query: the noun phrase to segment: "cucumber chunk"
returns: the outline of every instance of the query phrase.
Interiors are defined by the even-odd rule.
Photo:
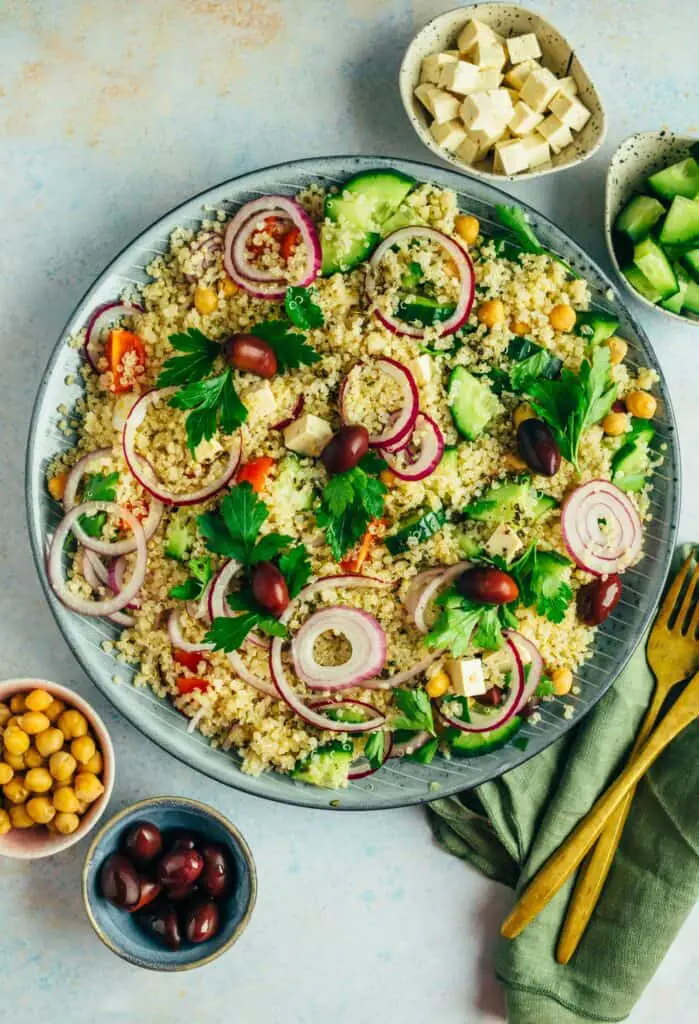
[[[693,248],[684,253],[683,258],[685,263],[689,269],[691,274],[695,281],[699,281],[699,248]]]
[[[469,440],[475,440],[482,432],[490,421],[500,410],[499,402],[483,378],[478,379],[461,366],[456,366],[451,373],[448,386],[448,401],[453,419],[458,431]]]
[[[511,524],[525,519],[529,521],[536,520],[546,512],[559,505],[555,499],[534,489],[529,478],[525,478],[509,483],[493,485],[482,497],[473,502],[464,509],[464,516],[468,519],[494,524]]]
[[[678,245],[699,241],[699,202],[682,196],[676,196],[673,200],[662,227],[659,238],[660,243]]]
[[[396,315],[399,319],[411,323],[418,323],[424,326],[431,326],[449,319],[453,314],[456,308],[455,304],[446,303],[441,304],[425,296],[414,296],[409,302],[401,300],[396,310]]]
[[[680,314],[684,303],[689,278],[680,264],[673,262],[673,268],[677,277],[678,285],[678,291],[670,297],[660,302],[660,306],[669,311]]]
[[[676,196],[681,196],[691,199],[699,194],[699,165],[694,157],[690,156],[648,177],[648,183],[655,193],[665,198],[673,200]]]
[[[651,284],[637,266],[633,265],[621,268],[622,273],[635,291],[652,303],[656,303],[662,298],[662,294]]]
[[[369,256],[380,240],[379,234],[371,232],[355,234],[350,233],[345,225],[326,224],[321,226],[321,236],[322,258],[321,272],[323,276],[329,276],[337,272],[346,272],[363,261]]]
[[[678,282],[669,260],[659,245],[650,238],[646,238],[634,247],[634,263],[657,292],[663,300],[678,292]]]
[[[515,716],[502,725],[484,733],[473,733],[461,732],[454,727],[449,728],[445,734],[453,755],[470,757],[483,755],[503,747],[512,739],[522,726],[522,720],[519,716]]]
[[[317,786],[327,788],[338,788],[346,784],[350,766],[354,756],[354,748],[352,742],[348,740],[336,740],[318,748],[296,765],[291,774],[293,778]]]
[[[658,199],[643,195],[639,195],[632,198],[626,205],[618,216],[615,222],[615,229],[626,235],[634,242],[639,241],[647,235],[655,224],[665,212],[665,207]]]
[[[626,436],[625,442],[615,454],[612,460],[612,482],[623,491],[634,492],[641,490],[647,481],[647,475],[650,468],[649,453],[649,445],[655,433],[655,428],[646,421],[637,419],[632,422],[632,429]]]
[[[394,533],[385,538],[385,544],[391,554],[397,555],[407,550],[412,546],[412,542],[421,543],[427,540],[441,529],[446,521],[446,511],[440,508],[436,510],[428,509],[423,509],[403,522]]]
[[[578,312],[576,319],[576,331],[579,336],[584,337],[590,346],[595,346],[611,337],[619,327],[619,319],[609,314],[599,311],[589,311],[587,312]]]
[[[687,288],[684,300],[683,309],[699,315],[699,283],[690,280],[687,284]]]

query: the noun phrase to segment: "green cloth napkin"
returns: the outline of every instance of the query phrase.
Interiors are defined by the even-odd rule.
[[[564,966],[555,961],[555,947],[573,884],[569,882],[516,941],[500,940],[496,961],[496,974],[506,988],[509,1024],[574,1024],[583,1020],[618,1021],[626,1018],[660,963],[677,932],[699,896],[699,720],[685,730],[663,754],[639,786],[617,855],[595,912],[571,962]],[[645,659],[645,637],[623,674],[580,725],[530,761],[471,792],[431,803],[427,810],[436,838],[449,852],[473,864],[488,877],[521,890],[564,839],[622,767],[649,701],[653,680]]]

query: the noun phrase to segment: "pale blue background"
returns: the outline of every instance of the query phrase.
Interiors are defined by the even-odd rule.
[[[23,451],[31,403],[50,349],[68,314],[98,271],[143,227],[194,192],[253,167],[314,154],[363,152],[429,159],[402,114],[396,83],[399,60],[414,30],[449,4],[432,0],[129,0],[0,0],[0,159],[3,211],[0,247],[0,467],[2,588],[0,595],[1,676],[38,675],[74,684],[105,714],[120,759],[113,808],[152,793],[188,794],[213,803],[236,821],[252,846],[259,867],[260,897],[249,930],[232,953],[203,971],[172,977],[152,975],[121,963],[96,941],[82,912],[78,877],[86,844],[47,863],[0,863],[0,1021],[85,1024],[184,1023],[229,1019],[250,1024],[306,1024],[437,1020],[442,1024],[486,1024],[501,1019],[502,998],[492,977],[492,946],[510,895],[436,849],[419,809],[342,817],[259,802],[197,776],[125,725],[78,670],[43,601],[29,553],[23,511]],[[511,188],[555,218],[608,267],[602,232],[604,171],[613,148],[631,131],[665,126],[699,134],[696,84],[699,7],[693,0],[578,0],[535,3],[573,42],[601,90],[611,123],[607,141],[595,159],[575,170]],[[696,456],[699,329],[682,328],[637,307],[666,371],[679,418],[685,461],[684,538],[698,537]],[[636,1024],[695,1021],[699,998],[699,917],[694,913],[631,1019]]]

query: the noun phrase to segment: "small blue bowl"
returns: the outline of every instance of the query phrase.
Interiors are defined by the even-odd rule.
[[[205,965],[218,957],[235,943],[246,927],[256,900],[256,871],[250,848],[233,824],[211,807],[190,799],[175,797],[156,797],[133,804],[110,819],[96,835],[87,853],[82,874],[82,894],[88,918],[99,938],[110,950],[131,964],[152,970],[171,972],[182,971]],[[222,844],[228,850],[235,872],[235,885],[229,897],[220,903],[221,927],[217,935],[209,941],[196,945],[185,943],[180,950],[171,951],[155,942],[139,925],[132,915],[110,903],[102,896],[99,885],[99,871],[105,859],[120,848],[124,833],[135,821],[150,821],[162,831],[195,831],[206,840]]]

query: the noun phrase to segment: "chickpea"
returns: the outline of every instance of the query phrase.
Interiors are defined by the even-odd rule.
[[[43,711],[52,723],[56,722],[65,709],[65,703],[58,699],[54,698],[49,706]]]
[[[513,319],[510,323],[510,331],[517,336],[523,336],[529,334],[531,330],[530,324],[524,321]]]
[[[64,737],[61,731],[56,728],[50,728],[37,735],[34,741],[37,750],[42,757],[47,758],[61,749],[64,742]]]
[[[573,674],[569,668],[558,668],[552,672],[551,677],[553,688],[555,694],[561,696],[570,692],[573,682]]]
[[[433,675],[426,685],[426,691],[429,697],[433,699],[443,696],[448,691],[450,684],[450,680],[448,675],[445,670],[441,669]]]
[[[504,455],[502,460],[505,468],[513,472],[520,472],[527,471],[528,467],[525,461],[520,456],[515,453],[508,452]]]
[[[13,827],[19,829],[24,829],[33,827],[35,823],[28,813],[24,804],[13,806],[9,811],[10,819]]]
[[[549,314],[549,321],[552,328],[557,331],[562,332],[571,332],[576,322],[576,314],[572,307],[567,304],[562,303],[557,305],[552,308]]]
[[[78,801],[78,808],[76,813],[80,816],[84,816],[89,808],[89,804],[84,801]]]
[[[100,780],[95,776],[87,772],[82,772],[77,774],[74,780],[74,788],[75,794],[78,800],[87,802],[88,804],[92,803],[100,797],[104,792],[104,786]]]
[[[24,693],[13,694],[10,700],[10,708],[13,714],[21,714],[26,709],[26,698]]]
[[[35,793],[46,793],[53,787],[53,779],[49,771],[45,768],[31,768],[25,775],[24,784],[29,791]]]
[[[626,414],[622,412],[610,412],[602,421],[602,427],[606,435],[611,436],[619,436],[628,431],[628,418]]]
[[[77,763],[73,755],[65,751],[58,751],[49,757],[49,770],[54,779],[59,782],[64,782],[70,779],[75,771]]]
[[[643,419],[651,419],[655,414],[657,407],[657,402],[653,395],[641,390],[633,392],[626,396],[625,400],[628,411],[635,417]]]
[[[25,754],[30,745],[30,741],[29,737],[22,729],[15,725],[7,727],[3,736],[4,749],[11,754],[21,755]]]
[[[92,758],[96,751],[96,746],[92,737],[88,735],[73,740],[71,744],[71,752],[78,762],[83,766]]]
[[[17,805],[24,803],[29,795],[29,791],[25,785],[21,776],[16,776],[3,787],[3,794],[10,803]]]
[[[226,275],[221,280],[220,284],[223,295],[228,298],[234,296],[238,291],[238,287],[232,279]]]
[[[74,813],[78,811],[80,804],[73,789],[69,786],[62,786],[54,791],[52,799],[53,805],[57,812],[64,813]]]
[[[456,217],[455,222],[455,231],[464,242],[468,245],[475,245],[480,229],[480,223],[478,219],[471,215],[461,215]]]
[[[74,833],[78,828],[80,824],[80,819],[75,813],[58,813],[53,820],[54,827],[60,834],[67,835]]]
[[[35,747],[31,746],[24,756],[24,759],[26,767],[32,769],[40,768],[45,766],[45,759]]]
[[[88,731],[88,724],[86,719],[82,713],[74,709],[70,709],[63,712],[58,719],[57,726],[61,731],[66,739],[74,739],[86,735]]]
[[[6,724],[6,728],[10,728],[14,726],[22,729],[22,715],[11,715],[11,717],[7,720]]]
[[[13,755],[7,751],[4,752],[3,757],[4,762],[11,766],[16,771],[24,771],[26,767],[25,755]]]
[[[215,291],[211,288],[198,286],[195,290],[194,297],[194,305],[198,312],[203,315],[207,315],[213,312],[216,308],[218,304],[218,298]]]
[[[11,709],[4,703],[0,703],[0,728],[4,727],[11,716]]]
[[[11,781],[14,775],[14,769],[8,764],[4,762],[0,762],[0,786],[4,786]]]
[[[479,321],[491,329],[498,324],[503,323],[505,319],[505,310],[502,301],[498,299],[484,301],[479,307],[477,314]]]
[[[83,765],[85,771],[95,775],[100,775],[103,770],[103,758],[100,751],[96,751],[94,755]]]
[[[46,691],[41,689],[37,689],[28,694],[25,701],[26,708],[31,711],[43,712],[52,704],[53,700],[52,696]]]
[[[29,816],[35,823],[45,825],[52,821],[56,814],[56,810],[48,798],[43,796],[37,796],[29,800],[26,805],[26,809]]]
[[[51,723],[47,716],[41,712],[37,711],[28,711],[22,717],[21,721],[23,730],[29,735],[36,735],[48,729]]]
[[[513,416],[514,427],[518,428],[524,421],[536,418],[534,410],[530,404],[526,402],[522,402],[514,411]]]
[[[9,815],[6,810],[0,809],[0,836],[7,834],[11,830],[12,826],[11,820]]]
[[[389,489],[395,486],[397,478],[395,474],[389,469],[384,469],[379,475],[381,482]]]
[[[606,343],[609,349],[610,355],[610,361],[611,365],[617,365],[623,362],[626,356],[628,349],[627,341],[614,335],[607,339]]]

